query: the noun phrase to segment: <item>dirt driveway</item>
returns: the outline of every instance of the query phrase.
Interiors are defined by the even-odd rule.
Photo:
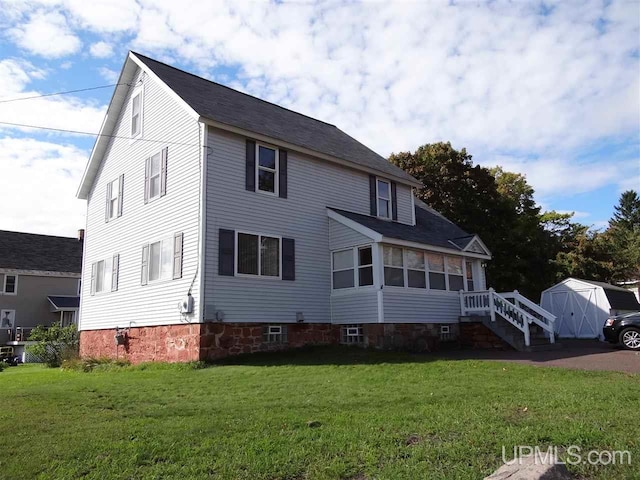
[[[591,340],[571,340],[561,339],[562,348],[558,350],[539,352],[527,352],[480,350],[468,350],[448,352],[443,355],[448,358],[463,359],[477,359],[509,361],[538,366],[549,366],[589,370],[618,371],[632,373],[640,373],[640,353],[627,350],[623,350],[619,347],[603,342]]]

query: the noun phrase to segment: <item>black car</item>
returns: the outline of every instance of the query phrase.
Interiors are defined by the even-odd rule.
[[[612,343],[620,343],[626,348],[631,350],[640,351],[640,312],[634,312],[608,318],[603,329],[603,333],[606,340]]]

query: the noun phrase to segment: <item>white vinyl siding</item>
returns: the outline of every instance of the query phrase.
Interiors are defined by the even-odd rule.
[[[111,139],[88,199],[87,208],[87,220],[79,329],[88,330],[130,326],[144,326],[178,324],[182,321],[176,307],[191,286],[195,310],[192,321],[197,321],[200,296],[200,271],[196,270],[198,258],[199,220],[200,156],[198,123],[178,104],[176,100],[149,76],[139,74],[124,80],[134,86],[141,80],[144,84],[143,112],[144,116],[144,138],[130,143],[131,95],[125,100],[113,133],[116,138]],[[184,232],[182,274],[180,279],[141,284],[141,246],[152,240],[169,238],[176,232]],[[170,157],[166,177],[170,192],[160,200],[144,203],[146,159],[156,154],[164,147],[161,143],[144,141],[148,139],[160,139],[169,145]],[[118,295],[90,295],[92,260],[109,258],[115,250],[120,254]],[[105,223],[106,184],[123,174],[127,181],[124,191],[126,212],[117,221]]]

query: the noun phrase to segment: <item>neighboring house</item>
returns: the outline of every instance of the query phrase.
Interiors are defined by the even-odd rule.
[[[71,238],[6,231],[0,231],[0,345],[22,346],[27,338],[32,328],[38,325],[50,326],[54,324],[70,325],[76,323],[79,299],[83,244],[81,230],[78,238]]]
[[[640,305],[633,291],[627,289],[602,282],[572,278],[568,278],[541,293],[541,306],[556,316],[555,329],[558,336],[562,338],[604,338],[602,330],[605,322],[609,317],[640,310]]]
[[[80,323],[82,356],[126,355],[132,360],[200,360],[231,354],[315,343],[353,343],[376,346],[423,343],[427,337],[456,337],[464,302],[460,291],[485,291],[484,263],[492,257],[478,236],[469,234],[414,198],[413,191],[421,183],[334,126],[209,81],[138,54],[129,53],[77,194],[88,203]]]

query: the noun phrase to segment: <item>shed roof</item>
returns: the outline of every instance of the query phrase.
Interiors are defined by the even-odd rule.
[[[611,309],[622,310],[636,310],[640,311],[640,305],[633,291],[622,287],[598,281],[589,280],[574,278],[568,278],[544,291],[550,291],[561,285],[565,285],[569,282],[573,281],[590,285],[595,287],[602,288],[609,302]]]
[[[31,270],[76,273],[81,273],[82,265],[83,242],[75,238],[6,231],[0,231],[0,268],[23,270]]]

